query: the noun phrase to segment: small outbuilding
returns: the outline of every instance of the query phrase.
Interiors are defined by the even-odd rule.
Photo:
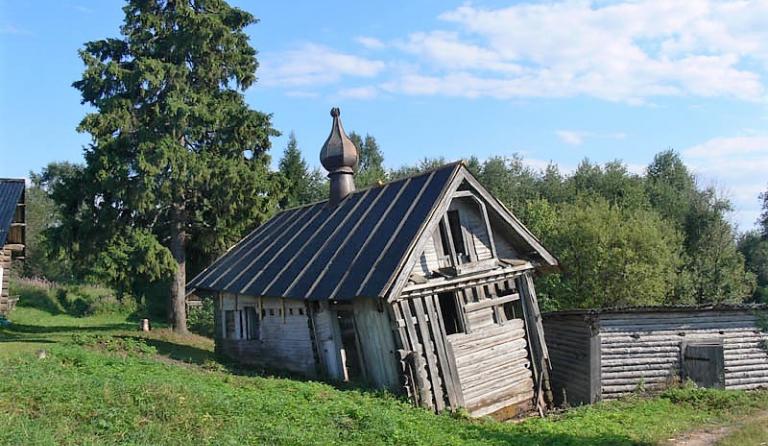
[[[414,403],[437,411],[462,407],[474,415],[496,414],[501,417],[545,405],[550,367],[533,280],[534,273],[558,266],[556,260],[504,205],[483,188],[460,161],[427,172],[356,191],[353,178],[358,158],[357,150],[344,132],[337,109],[332,109],[333,128],[321,152],[321,162],[330,174],[330,199],[280,212],[256,229],[188,283],[188,292],[212,294],[215,299],[216,351],[242,362],[336,380],[363,382],[376,387],[406,392]]]
[[[734,305],[707,307],[653,307],[603,310],[575,310],[544,314],[544,327],[553,369],[551,377],[556,402],[576,405],[617,398],[640,390],[657,391],[688,379],[702,387],[737,389],[753,389],[768,386],[768,310],[765,306]]]
[[[11,297],[9,291],[9,271],[13,262],[19,260],[23,260],[25,252],[25,183],[23,179],[0,179],[0,314],[7,314],[14,306],[16,299]]]

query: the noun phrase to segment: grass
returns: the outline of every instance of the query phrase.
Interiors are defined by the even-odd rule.
[[[763,413],[762,416],[757,417],[746,420],[739,426],[731,432],[723,439],[716,444],[719,446],[733,446],[756,445],[768,445],[768,413]]]
[[[80,317],[22,306],[11,315],[12,326],[0,328],[0,444],[82,445],[125,444],[145,445],[208,444],[269,444],[292,445],[316,444],[499,445],[652,445],[675,434],[704,425],[725,422],[768,407],[768,392],[733,392],[692,389],[672,389],[660,397],[645,399],[637,397],[570,410],[544,419],[535,418],[519,423],[501,423],[490,420],[469,420],[456,416],[435,414],[415,407],[390,394],[359,389],[341,389],[325,383],[290,379],[232,370],[215,361],[211,340],[197,336],[181,337],[163,328],[145,334],[135,331],[136,323],[122,315],[108,314]],[[37,350],[46,349],[46,358],[38,359]]]

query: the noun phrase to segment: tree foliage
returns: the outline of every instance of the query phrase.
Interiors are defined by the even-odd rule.
[[[350,140],[354,143],[358,150],[359,158],[358,169],[355,175],[355,183],[358,188],[362,188],[386,181],[388,177],[387,172],[383,165],[384,159],[383,155],[374,137],[368,134],[364,138],[352,131],[349,135]]]
[[[558,280],[545,281],[540,291],[562,308],[655,305],[666,303],[675,286],[676,274],[681,265],[681,234],[667,224],[654,212],[649,210],[620,208],[601,197],[592,199],[583,198],[573,203],[563,203],[556,206],[556,211],[548,211],[543,223],[541,211],[537,214],[538,220],[532,227],[542,231],[543,241],[559,258],[563,266],[563,271]]]
[[[327,188],[326,182],[319,170],[309,170],[306,161],[304,160],[298,147],[294,132],[290,132],[287,145],[279,164],[279,171],[286,181],[283,198],[280,201],[280,207],[284,209],[324,199],[327,195],[324,186]]]
[[[127,239],[156,254],[156,264],[143,271],[134,271],[136,277],[161,275],[168,252],[173,257],[175,270],[171,282],[171,319],[176,329],[185,331],[184,294],[186,268],[194,272],[271,213],[280,197],[280,183],[269,170],[269,137],[278,133],[272,129],[269,115],[248,108],[241,93],[255,81],[256,57],[243,28],[255,22],[255,17],[220,0],[129,0],[124,8],[125,18],[120,37],[88,42],[79,53],[85,65],[82,79],[72,85],[81,92],[82,102],[94,108],[82,121],[77,130],[91,134],[92,141],[85,151],[86,164],[80,180],[80,203],[71,203],[77,210],[65,226],[80,233],[73,239],[90,245],[88,251],[80,249],[80,253],[110,252],[110,257],[125,256],[126,262],[103,262],[105,269],[116,273],[121,267],[144,268],[133,248],[121,242]]]

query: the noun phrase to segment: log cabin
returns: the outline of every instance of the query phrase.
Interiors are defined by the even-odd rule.
[[[701,387],[749,390],[768,387],[768,305],[742,305],[644,307],[592,310],[566,310],[544,314],[544,327],[554,369],[551,377],[555,402],[560,405],[578,405],[619,398],[638,391],[656,392],[688,380]]]
[[[328,200],[282,211],[250,233],[188,283],[188,293],[207,293],[215,298],[216,352],[240,362],[333,380],[352,381],[407,394],[413,403],[436,411],[465,409],[473,416],[512,417],[525,410],[545,408],[548,400],[550,366],[533,279],[535,273],[558,267],[558,262],[514,215],[479,183],[461,161],[423,173],[356,191],[353,177],[358,161],[357,149],[344,132],[337,108],[332,109],[332,130],[321,151],[321,163],[329,171],[330,193]]]
[[[9,291],[9,271],[14,261],[23,260],[25,252],[25,183],[23,179],[0,179],[0,315],[7,315],[15,304],[16,299],[11,297]]]

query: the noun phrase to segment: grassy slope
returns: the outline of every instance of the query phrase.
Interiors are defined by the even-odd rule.
[[[623,445],[649,444],[704,423],[723,421],[759,408],[768,408],[768,393],[744,393],[678,390],[662,398],[628,400],[572,410],[565,414],[516,424],[463,420],[410,407],[406,402],[386,394],[340,389],[321,383],[262,376],[238,375],[214,365],[211,341],[198,337],[180,338],[164,330],[155,330],[148,339],[138,338],[134,323],[115,315],[79,318],[22,307],[12,315],[13,326],[0,330],[0,444],[427,444]],[[35,351],[42,348],[49,352],[46,359],[37,359]],[[204,366],[182,366],[168,357]]]

